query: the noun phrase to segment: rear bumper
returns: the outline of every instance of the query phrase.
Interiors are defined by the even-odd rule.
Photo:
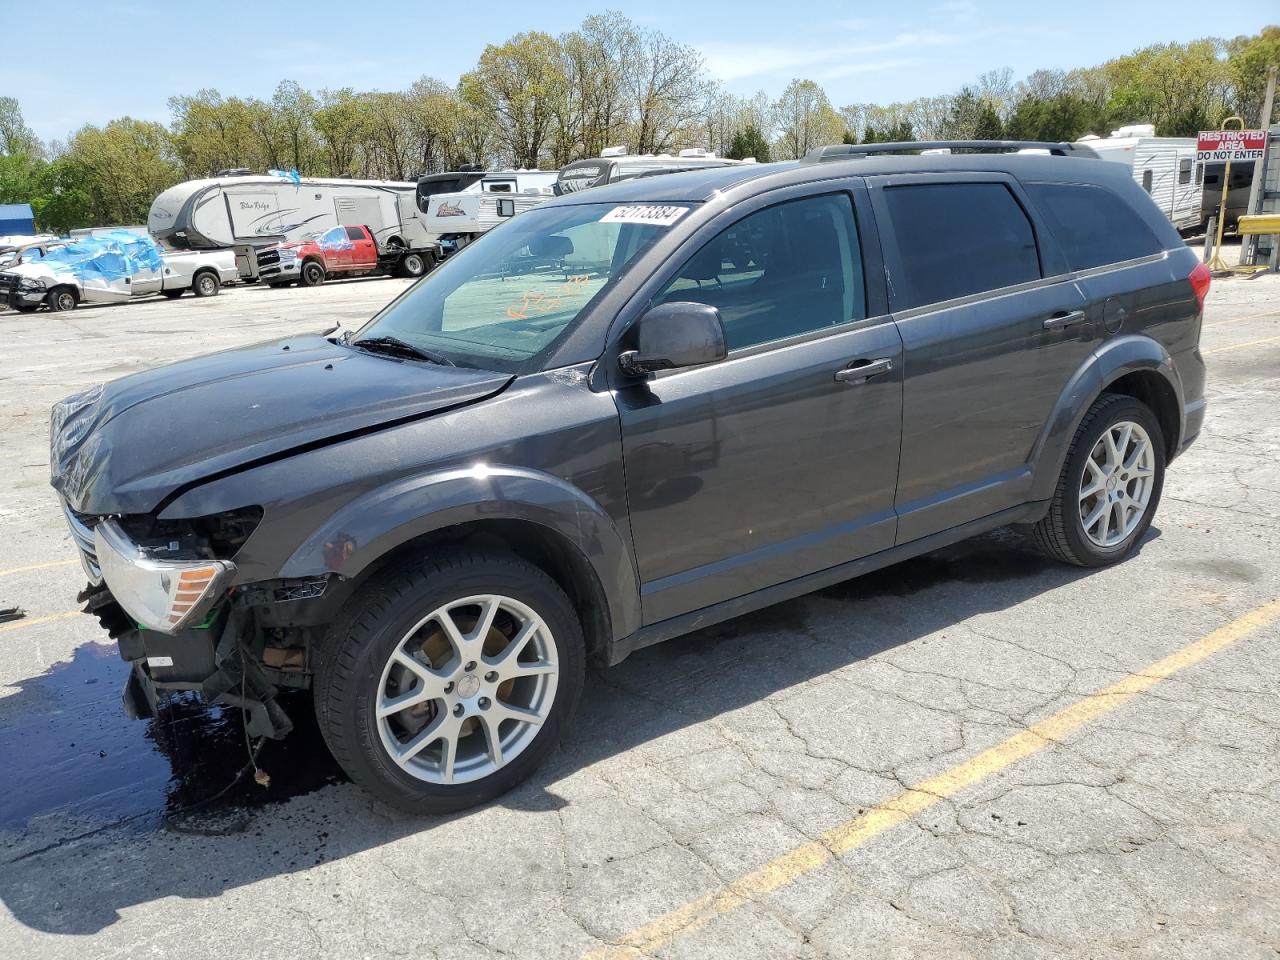
[[[1184,427],[1180,445],[1177,453],[1180,454],[1184,451],[1198,438],[1204,422],[1206,406],[1206,400],[1202,398],[1184,406]]]

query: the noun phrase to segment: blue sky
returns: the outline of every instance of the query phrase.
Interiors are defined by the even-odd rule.
[[[556,2],[423,3],[378,4],[316,0],[295,4],[262,4],[255,19],[241,3],[60,1],[55,18],[43,4],[26,0],[0,0],[0,95],[17,96],[28,122],[42,138],[63,137],[85,122],[101,123],[121,115],[168,121],[167,97],[213,86],[228,95],[269,96],[279,79],[293,79],[309,88],[401,89],[423,74],[451,82],[473,65],[484,47],[529,28],[558,33],[574,28],[586,14],[612,6],[645,26],[656,28],[704,52],[709,70],[737,94],[778,93],[791,77],[809,77],[822,83],[834,104],[881,102],[952,91],[987,69],[1009,66],[1019,78],[1036,68],[1088,66],[1151,43],[1255,32],[1271,20],[1257,3],[1209,5],[1181,0],[1075,0],[1071,3],[1037,4],[1019,0],[919,0],[913,3],[838,3],[795,0],[768,3],[709,0],[649,0],[645,4]]]

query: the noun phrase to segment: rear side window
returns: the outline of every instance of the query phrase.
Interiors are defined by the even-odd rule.
[[[899,310],[943,301],[1040,279],[1041,270],[1033,227],[1010,189],[999,183],[949,183],[886,188],[885,199],[893,225],[902,275],[893,279],[894,307]]]
[[[1128,204],[1110,191],[1096,186],[1077,184],[1029,183],[1023,185],[1062,247],[1072,270],[1081,270],[1158,254],[1162,249],[1160,242],[1154,233]]]

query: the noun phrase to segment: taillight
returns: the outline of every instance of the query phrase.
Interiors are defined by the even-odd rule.
[[[1192,271],[1188,278],[1197,301],[1199,310],[1203,311],[1205,300],[1211,284],[1212,276],[1211,272],[1205,264],[1199,262]]]

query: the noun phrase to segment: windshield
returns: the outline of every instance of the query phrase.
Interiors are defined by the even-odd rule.
[[[625,205],[607,203],[536,208],[497,227],[452,257],[373,318],[353,340],[392,336],[458,365],[515,373],[536,371],[565,333],[622,273],[629,264],[687,211],[687,206]]]

